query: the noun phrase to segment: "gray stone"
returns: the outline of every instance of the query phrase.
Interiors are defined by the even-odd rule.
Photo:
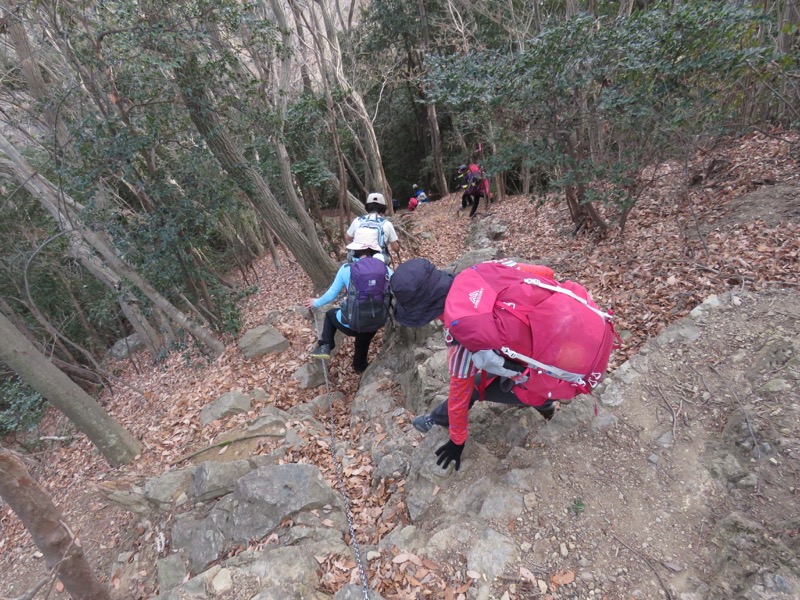
[[[287,422],[293,418],[289,413],[273,406],[265,406],[256,419],[248,424],[247,429],[247,434],[262,434],[273,435],[277,437],[286,434]]]
[[[624,386],[620,383],[614,380],[610,380],[602,391],[598,393],[599,398],[602,403],[607,406],[619,406],[624,400]]]
[[[157,477],[149,479],[146,483],[144,489],[144,497],[160,510],[169,510],[182,492],[186,492],[192,478],[195,467],[186,468],[168,471]]]
[[[486,529],[479,537],[477,542],[467,555],[467,563],[468,569],[476,571],[486,577],[487,581],[491,583],[497,575],[501,574],[507,566],[516,561],[518,557],[517,547],[511,539],[492,529]]]
[[[199,573],[210,563],[218,559],[227,545],[227,541],[230,537],[232,501],[229,497],[217,502],[206,517],[201,518],[189,513],[176,516],[172,531],[172,549],[177,550],[182,550],[192,572]]]
[[[659,436],[654,442],[659,446],[663,448],[669,448],[673,445],[674,441],[672,431],[668,431]]]
[[[755,489],[758,485],[758,477],[756,473],[751,473],[739,479],[736,485],[740,488],[753,488]]]
[[[459,514],[465,515],[472,514],[477,514],[480,512],[484,502],[489,493],[496,485],[487,477],[483,477],[466,488],[458,495],[453,503],[453,510]]]
[[[503,486],[494,486],[486,496],[480,511],[480,516],[486,519],[498,519],[505,523],[510,519],[520,516],[524,512],[523,496],[519,493]]]
[[[786,379],[776,378],[769,381],[761,387],[759,391],[762,393],[771,394],[776,394],[790,391],[793,387]]]
[[[248,460],[241,460],[223,463],[209,461],[203,463],[196,469],[187,493],[199,501],[205,501],[225,495],[233,491],[234,482],[239,478],[252,470],[252,466]]]
[[[353,584],[348,584],[334,595],[334,600],[364,600],[364,591],[361,586]],[[383,600],[382,596],[373,590],[369,589],[367,594],[368,600]]]
[[[330,596],[303,586],[297,587],[290,585],[278,585],[263,589],[255,596],[251,600],[330,600]]]
[[[266,391],[260,388],[257,388],[250,391],[249,394],[250,398],[254,401],[266,401],[269,397]]]
[[[119,340],[108,350],[107,355],[116,360],[123,360],[129,358],[130,354],[134,353],[139,349],[144,347],[144,344],[137,333],[134,333],[127,337]]]
[[[250,397],[240,391],[231,391],[224,394],[214,401],[204,406],[200,413],[200,420],[203,425],[207,425],[217,419],[224,417],[249,411],[251,407],[252,402]]]
[[[431,536],[427,544],[428,551],[437,551],[442,553],[449,552],[459,549],[463,546],[472,544],[474,537],[474,533],[467,527],[462,522],[445,528],[438,531]]]
[[[233,581],[231,571],[226,568],[222,568],[211,581],[211,590],[216,595],[222,594],[233,588]]]
[[[493,259],[498,256],[498,252],[496,248],[490,247],[483,247],[468,251],[444,269],[453,273],[457,273],[473,265]],[[479,236],[488,240],[487,236]]]
[[[324,373],[321,366],[317,360],[303,365],[292,374],[292,378],[299,381],[301,389],[317,388],[324,383]]]
[[[156,560],[156,565],[159,587],[162,593],[179,585],[183,582],[188,572],[187,568],[181,555],[177,553],[173,553],[162,559]]]
[[[225,566],[235,572],[239,572],[257,577],[264,588],[279,586],[287,587],[291,589],[316,589],[319,585],[319,579],[317,575],[318,564],[311,554],[307,549],[295,547],[279,547],[261,551],[245,551],[225,562]]]
[[[532,468],[527,469],[513,469],[507,473],[504,479],[505,483],[510,486],[519,490],[526,492],[532,491],[535,487],[539,473],[538,469]]]
[[[424,532],[420,531],[416,526],[412,525],[405,526],[399,525],[393,530],[379,541],[379,548],[383,550],[389,550],[396,548],[401,551],[408,550],[414,552],[424,546],[427,541],[429,536]]]
[[[127,490],[116,490],[105,493],[106,498],[110,501],[125,509],[138,514],[145,514],[151,512],[152,506],[147,500],[144,495],[144,490],[138,486],[134,485]]]
[[[410,460],[408,456],[400,451],[383,456],[379,462],[373,473],[373,483],[376,484],[383,479],[399,479],[406,476],[410,468]]]
[[[285,350],[289,347],[289,342],[274,328],[268,325],[262,325],[248,331],[243,335],[238,344],[244,355],[248,358],[281,352]]]
[[[235,541],[246,542],[252,539],[259,539],[275,530],[286,517],[291,517],[297,513],[321,508],[326,505],[339,506],[339,498],[322,477],[316,466],[302,464],[288,464],[282,465],[261,467],[238,479],[234,487],[235,506],[233,512],[233,537]]]

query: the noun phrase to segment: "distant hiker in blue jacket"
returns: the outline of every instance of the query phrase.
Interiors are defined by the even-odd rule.
[[[352,366],[356,373],[363,373],[368,365],[368,353],[370,344],[377,331],[385,322],[388,317],[389,304],[388,279],[393,272],[385,264],[386,258],[382,255],[376,230],[368,228],[356,229],[354,240],[345,247],[353,252],[353,259],[340,267],[329,289],[320,298],[308,298],[304,305],[312,310],[333,302],[343,290],[347,293],[346,302],[339,308],[332,308],[326,312],[322,330],[317,347],[309,356],[328,361],[335,346],[335,334],[337,330],[355,339],[355,349]],[[368,293],[361,287],[361,280],[366,285],[376,286],[377,292],[380,296],[377,302],[367,302],[358,300]],[[372,271],[365,277],[350,276],[355,271],[364,271],[367,265]],[[371,262],[358,266],[358,262],[368,257]],[[351,285],[354,281],[359,281],[358,285]]]

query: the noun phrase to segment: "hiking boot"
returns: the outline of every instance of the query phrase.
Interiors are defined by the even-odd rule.
[[[369,364],[367,361],[366,363],[360,364],[353,364],[353,369],[356,374],[360,374],[364,372],[367,368]]]
[[[552,419],[556,412],[556,406],[555,402],[550,401],[549,405],[545,405],[542,407],[535,407],[538,412],[542,415],[544,419],[548,421]]]
[[[331,356],[332,349],[331,345],[326,343],[320,342],[315,350],[310,354],[311,358],[326,360],[330,360]]]
[[[412,426],[418,431],[422,433],[426,433],[430,431],[435,424],[431,414],[426,414],[415,417],[412,421]]]

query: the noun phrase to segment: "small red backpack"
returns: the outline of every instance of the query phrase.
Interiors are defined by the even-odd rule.
[[[601,380],[607,368],[611,352],[617,345],[617,338],[612,322],[612,313],[600,310],[582,285],[569,281],[562,283],[553,280],[553,271],[546,267],[516,263],[512,261],[489,261],[470,267],[456,276],[447,297],[443,316],[446,334],[471,351],[493,350],[526,366],[527,381],[514,386],[513,391],[523,403],[539,406],[548,400],[565,400],[590,392]]]

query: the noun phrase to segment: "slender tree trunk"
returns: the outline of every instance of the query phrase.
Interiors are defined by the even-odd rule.
[[[151,300],[156,307],[165,312],[170,319],[208,347],[215,356],[219,356],[224,350],[224,346],[209,330],[194,323],[189,319],[165,298],[132,267],[120,258],[107,239],[102,234],[88,228],[78,228],[74,226],[71,219],[58,207],[63,206],[65,211],[81,206],[66,194],[61,193],[46,179],[35,171],[4,136],[0,133],[0,151],[6,154],[10,162],[7,168],[19,185],[24,186],[56,220],[62,228],[69,233],[71,239],[82,238],[99,254],[116,274],[134,284]]]
[[[368,196],[369,192],[366,187],[361,180],[346,155],[342,154],[342,158],[344,162],[344,165],[348,175],[360,194],[365,200]]]
[[[63,121],[52,104],[54,99],[51,87],[44,80],[39,62],[31,48],[25,27],[19,16],[17,2],[13,0],[0,0],[0,4],[4,9],[3,17],[8,33],[17,55],[23,75],[33,98],[43,106],[43,113],[46,123],[54,132],[55,141],[59,147],[63,147],[68,139],[68,133]]]
[[[281,37],[280,62],[280,69],[276,82],[274,97],[279,119],[278,131],[272,136],[280,171],[283,187],[290,204],[297,214],[301,227],[308,237],[316,237],[316,231],[313,220],[305,210],[304,204],[298,196],[291,168],[291,161],[283,139],[285,126],[287,104],[290,92],[290,81],[294,52],[294,46],[292,37],[283,7],[283,0],[269,0],[271,5]]]
[[[434,180],[441,197],[447,196],[449,190],[443,164],[441,137],[438,121],[436,105],[430,102],[426,102],[426,113],[430,138]],[[425,5],[425,0],[418,0],[418,10],[420,17],[423,35],[423,53],[427,55],[430,39],[427,11]],[[422,92],[425,96],[424,86]],[[424,70],[424,58],[422,64]]]
[[[67,362],[55,356],[48,356],[49,360],[58,368],[75,380],[79,380],[86,383],[90,386],[96,386],[103,385],[103,380],[101,376],[75,362]],[[26,323],[1,296],[0,298],[0,313],[9,319],[9,320],[22,335],[36,347],[36,349],[44,355],[44,352],[39,342],[31,332]]]
[[[98,581],[86,559],[78,539],[74,538],[64,521],[61,513],[44,490],[32,479],[24,464],[17,454],[5,448],[0,448],[0,495],[15,512],[27,529],[36,545],[43,554],[48,568],[56,571],[67,592],[76,600],[110,600],[109,591]]]
[[[0,360],[8,365],[28,384],[68,417],[71,422],[90,439],[112,466],[117,466],[131,462],[141,451],[141,446],[137,440],[110,417],[97,402],[43,356],[29,340],[24,337],[4,315],[0,314]]]
[[[392,191],[383,168],[380,149],[371,118],[361,95],[345,76],[342,65],[342,54],[330,10],[328,0],[315,0],[315,4],[319,7],[325,27],[325,37],[324,46],[320,34],[320,28],[307,26],[310,32],[314,37],[317,51],[320,56],[320,64],[323,74],[331,78],[345,95],[346,105],[360,123],[363,134],[363,140],[373,179],[367,179],[366,185],[370,190],[381,191],[386,198],[392,200]],[[325,44],[331,55],[329,60],[325,60]],[[391,215],[391,204],[388,209]]]
[[[251,201],[268,219],[270,228],[274,230],[318,288],[328,285],[336,272],[336,265],[327,255],[316,237],[307,238],[300,229],[282,210],[263,177],[244,157],[234,142],[227,128],[220,119],[204,82],[196,80],[197,56],[187,55],[181,65],[175,68],[176,80],[193,123],[216,158]]]

